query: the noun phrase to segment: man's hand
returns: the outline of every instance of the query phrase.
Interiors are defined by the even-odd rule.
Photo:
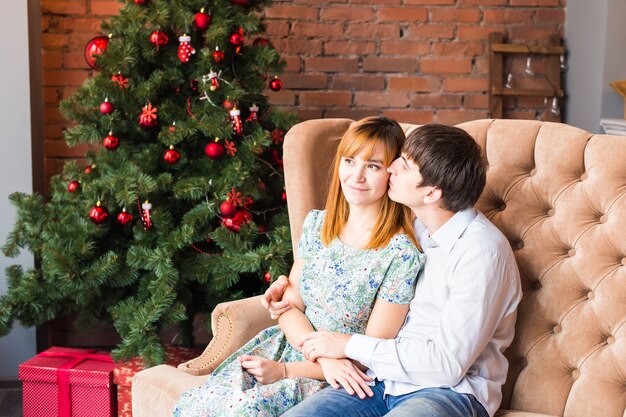
[[[244,355],[238,358],[243,369],[253,375],[258,382],[262,384],[270,384],[286,377],[285,365],[275,361],[251,355]]]
[[[314,362],[321,357],[341,359],[346,357],[345,352],[345,348],[351,336],[351,335],[334,332],[322,331],[307,333],[302,339],[300,343],[301,348],[304,355],[310,361]]]
[[[357,394],[362,399],[373,396],[373,392],[367,382],[373,380],[353,364],[349,359],[338,359],[320,358],[318,362],[322,368],[323,373],[326,380],[332,387],[337,388],[342,387],[351,395]]]
[[[288,278],[282,274],[266,291],[261,298],[261,303],[270,313],[271,318],[275,320],[282,314],[290,309],[291,306],[288,300],[282,301],[282,298],[289,284]]]

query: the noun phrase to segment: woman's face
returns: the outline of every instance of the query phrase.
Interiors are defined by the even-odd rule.
[[[361,206],[367,206],[371,204],[378,203],[382,198],[386,197],[388,185],[389,174],[386,170],[387,166],[384,163],[384,153],[382,144],[377,144],[372,154],[366,161],[363,150],[353,157],[342,156],[339,167],[338,175],[343,193],[347,201],[350,205]]]

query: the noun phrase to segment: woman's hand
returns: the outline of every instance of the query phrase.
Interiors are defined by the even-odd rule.
[[[261,303],[270,313],[271,318],[275,320],[278,319],[281,314],[289,310],[291,306],[289,300],[282,300],[284,294],[289,284],[287,276],[281,275],[266,291],[261,298]]]
[[[319,358],[318,361],[321,367],[327,382],[334,388],[338,388],[342,387],[351,395],[357,394],[363,400],[366,396],[373,397],[373,392],[368,384],[372,379],[359,369],[353,362],[348,359],[341,359]]]
[[[244,355],[238,358],[243,369],[252,374],[259,383],[267,385],[280,380],[286,378],[286,371],[285,364],[259,357],[250,355]]]

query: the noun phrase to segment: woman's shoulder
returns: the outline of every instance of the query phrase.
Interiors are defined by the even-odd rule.
[[[314,209],[309,212],[305,218],[303,225],[303,229],[310,230],[316,230],[321,229],[325,217],[326,211],[324,210],[320,210]]]
[[[422,253],[414,244],[405,233],[398,233],[391,238],[389,243],[387,246],[387,250],[394,254],[400,254],[419,257]]]

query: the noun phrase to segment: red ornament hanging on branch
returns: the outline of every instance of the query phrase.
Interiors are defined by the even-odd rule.
[[[249,0],[231,0],[231,3],[234,5],[244,7],[248,5],[249,4]]]
[[[96,168],[96,164],[92,164],[91,166],[87,166],[84,171],[84,173],[88,175],[91,174],[92,170]]]
[[[112,113],[114,110],[114,106],[109,102],[108,98],[105,98],[105,101],[100,104],[99,109],[102,115],[103,113],[104,115]]]
[[[236,32],[232,33],[229,38],[229,41],[231,45],[235,46],[235,49],[236,53],[240,53],[239,52],[244,43],[244,32],[242,28],[238,28],[240,29]]]
[[[218,75],[215,71],[211,70],[208,75],[208,81],[210,82],[210,86],[209,87],[210,91],[215,91],[219,88],[220,84],[219,85]]]
[[[152,226],[151,212],[152,206],[147,199],[141,206],[140,209],[140,218],[143,224],[145,230],[149,230]]]
[[[110,131],[108,135],[103,139],[103,145],[107,150],[112,151],[116,150],[119,146],[120,140],[119,142],[119,138],[115,137],[112,132]]]
[[[87,44],[85,48],[84,55],[86,61],[89,66],[93,69],[99,69],[99,68],[96,62],[97,58],[105,51],[108,45],[111,36],[105,36],[103,35],[92,38]]]
[[[209,158],[215,160],[220,159],[223,155],[225,151],[223,145],[218,142],[220,138],[215,138],[213,142],[208,143],[205,148],[205,155]]]
[[[69,182],[67,186],[68,191],[73,193],[79,189],[80,188],[80,184],[79,182],[74,180],[74,181]]]
[[[165,32],[157,30],[152,32],[149,38],[151,43],[155,46],[157,50],[161,47],[166,45],[169,41],[169,37],[168,36]]]
[[[236,146],[235,146],[234,142],[232,142],[227,139],[225,141],[225,146],[226,154],[227,152],[230,156],[234,156],[236,154],[237,150]]]
[[[123,89],[128,88],[128,85],[129,79],[124,77],[121,73],[118,73],[111,76],[112,83],[113,82],[118,85],[119,88]]]
[[[210,14],[208,14],[204,12],[205,8],[201,8],[200,12],[195,14],[194,19],[194,23],[196,28],[199,30],[203,31],[207,29],[211,24],[212,19]]]
[[[268,272],[267,271],[264,275],[264,279],[266,283],[270,283],[271,281],[271,274]]]
[[[175,164],[180,160],[181,154],[176,150],[175,150],[173,145],[170,145],[170,148],[165,152],[163,157],[164,161],[170,165],[174,165]]]
[[[229,112],[231,121],[233,125],[234,130],[237,135],[240,135],[242,132],[242,127],[243,129],[241,118],[240,116],[241,114],[240,110],[235,107]]]
[[[117,220],[121,225],[125,226],[131,223],[133,219],[133,218],[132,214],[128,213],[124,207],[122,211],[117,216]]]
[[[282,81],[277,77],[279,76],[274,76],[274,78],[270,81],[270,85],[269,86],[271,90],[277,92],[281,90],[283,86],[283,85]]]
[[[232,110],[235,106],[236,103],[228,96],[224,101],[223,103],[223,107],[227,110]]]
[[[241,226],[244,224],[250,223],[252,221],[252,217],[250,213],[245,210],[241,209],[236,211],[232,218],[223,218],[222,223],[225,227],[234,232],[238,232]]]
[[[195,49],[191,45],[191,37],[185,34],[179,37],[178,55],[180,62],[184,63],[188,62],[192,54],[195,54]]]
[[[246,120],[247,122],[256,121],[258,120],[258,115],[259,107],[255,104],[253,104],[249,109],[250,113],[247,119]]]
[[[138,5],[143,5],[147,3],[147,0],[134,0],[134,3]]]
[[[224,52],[221,51],[217,45],[214,51],[213,50],[212,56],[213,60],[217,63],[221,63],[224,59],[225,55],[224,56]]]
[[[97,201],[96,206],[92,207],[89,212],[89,217],[94,223],[99,225],[104,223],[108,219],[109,215],[108,211],[106,207],[102,206],[100,201]]]
[[[257,37],[253,42],[253,46],[258,47],[264,47],[268,45],[269,43],[269,41],[265,38],[261,37]]]
[[[220,212],[223,217],[229,218],[233,216],[236,213],[237,209],[235,205],[234,205],[229,201],[225,201],[220,204]]]
[[[138,118],[138,122],[141,127],[146,128],[150,128],[154,127],[158,125],[157,107],[153,106],[150,102],[142,108],[142,111]]]

